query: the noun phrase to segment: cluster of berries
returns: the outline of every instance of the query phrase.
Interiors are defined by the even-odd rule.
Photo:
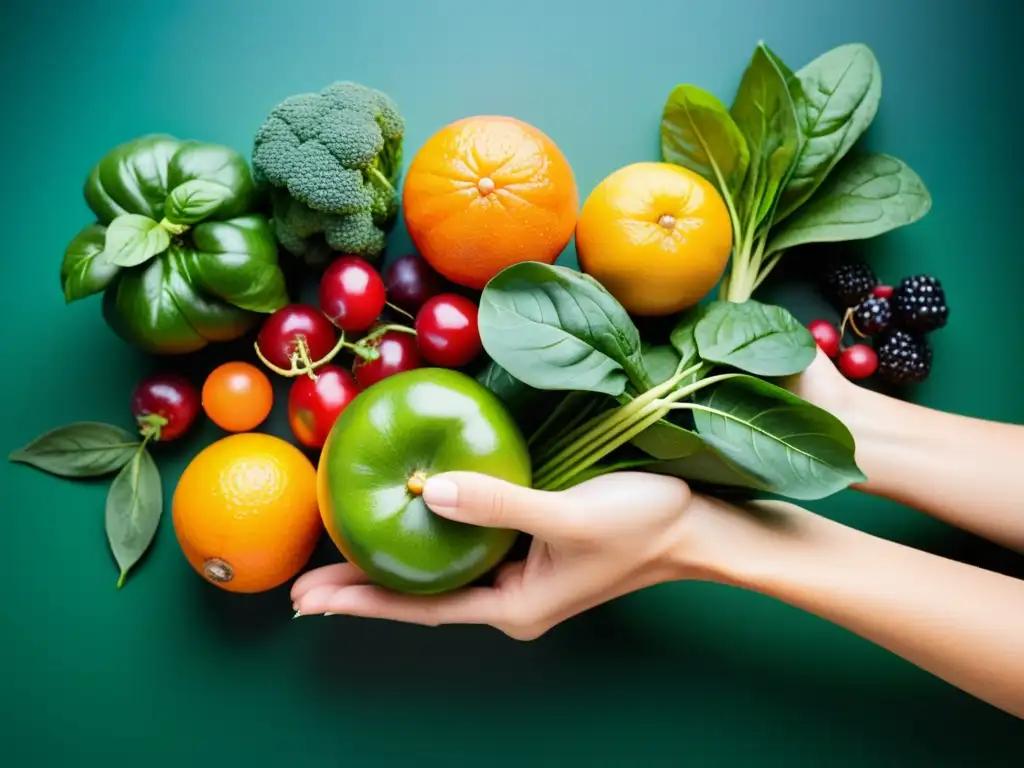
[[[874,376],[888,384],[902,386],[924,381],[931,372],[933,353],[927,336],[948,323],[949,310],[941,283],[935,277],[923,274],[905,277],[895,286],[880,283],[872,268],[864,262],[848,262],[831,269],[823,276],[822,289],[829,300],[842,314],[843,320],[840,326],[826,320],[816,320],[808,326],[823,351],[837,361],[838,368],[850,379],[864,379]],[[864,341],[848,346],[842,345],[847,327]]]

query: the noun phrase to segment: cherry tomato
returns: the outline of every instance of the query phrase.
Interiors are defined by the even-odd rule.
[[[144,433],[151,431],[153,440],[162,441],[174,440],[186,432],[196,420],[200,409],[200,396],[197,387],[182,376],[169,373],[163,373],[146,377],[139,382],[132,395],[131,409],[140,429]],[[152,418],[155,416],[167,421],[163,424]]]
[[[876,352],[869,346],[865,344],[857,344],[844,349],[839,358],[838,367],[847,378],[854,380],[867,378],[874,374],[878,367],[878,360]]]
[[[369,329],[382,313],[386,303],[386,294],[384,282],[373,266],[363,259],[352,256],[343,256],[334,261],[324,270],[319,287],[319,307],[335,326],[348,333],[357,333]]]
[[[415,314],[426,301],[441,291],[441,279],[437,272],[421,257],[415,254],[410,254],[399,258],[388,267],[383,274],[388,300],[402,309]]]
[[[299,377],[291,387],[288,404],[289,423],[296,438],[304,445],[311,448],[322,448],[333,425],[343,410],[361,392],[360,387],[351,373],[333,364],[328,364],[318,369],[315,380],[307,376]]]
[[[423,358],[437,366],[455,368],[463,366],[472,361],[482,350],[477,321],[478,309],[474,302],[458,294],[446,293],[430,298],[416,315],[417,346]]]
[[[807,326],[818,345],[825,353],[830,358],[835,358],[839,353],[841,341],[839,331],[833,323],[825,320],[814,320]]]
[[[290,304],[271,314],[262,325],[256,341],[258,351],[267,362],[276,367],[294,374],[304,372],[312,366],[303,362],[300,357],[304,352],[310,364],[318,362],[331,352],[337,341],[337,331],[324,314],[316,308],[305,304]]]
[[[400,331],[387,331],[378,338],[372,341],[370,346],[376,349],[380,356],[371,361],[357,356],[353,366],[353,372],[359,385],[364,389],[381,380],[395,374],[420,367],[422,363],[417,347],[416,339],[413,335]]]
[[[208,417],[224,430],[231,432],[241,432],[253,430],[267,418],[273,405],[273,391],[269,378],[257,367],[245,362],[236,361],[222,364],[213,370],[205,380],[202,390],[202,405]]]

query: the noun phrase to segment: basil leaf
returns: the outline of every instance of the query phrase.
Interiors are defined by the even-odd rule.
[[[583,390],[617,396],[624,392],[628,382],[642,392],[651,386],[643,367],[639,332],[623,307],[595,279],[567,268],[534,262],[524,262],[506,268],[488,283],[481,296],[478,321],[482,342],[487,354],[516,378],[537,389]]]
[[[764,482],[755,476],[745,471],[735,464],[707,445],[702,445],[700,449],[687,455],[669,460],[652,466],[651,472],[671,475],[692,483],[701,483],[717,486],[724,486],[763,491],[768,490]]]
[[[701,359],[721,365],[725,365],[760,376],[789,376],[803,371],[814,361],[817,349],[814,337],[807,328],[782,307],[763,304],[753,299],[740,303],[717,301],[712,303],[696,326],[694,334]]]
[[[97,422],[77,422],[48,431],[8,456],[12,462],[22,463],[61,477],[74,478],[97,477],[116,471],[130,461],[140,444],[139,437],[115,426]]]
[[[810,500],[824,498],[866,478],[856,464],[854,439],[845,425],[829,413],[808,403],[782,388],[751,376],[739,376],[696,392],[694,396],[694,419],[697,430],[703,440],[724,457],[762,483],[767,491],[799,500]]]
[[[163,499],[161,478],[157,467],[148,450],[140,449],[115,477],[109,489],[106,504],[106,531],[110,548],[120,569],[118,587],[123,586],[129,570],[136,564],[151,544],[157,530],[163,510]]]
[[[684,84],[673,89],[664,106],[661,124],[661,142],[662,156],[665,161],[686,167],[712,181],[724,196],[731,197],[738,195],[744,180],[750,160],[750,153],[743,135],[727,109],[717,97],[696,86]]]
[[[788,176],[799,146],[799,139],[795,108],[785,79],[776,62],[778,58],[762,43],[757,46],[742,78],[730,113],[746,140],[750,156],[750,164],[740,197],[738,212],[744,225],[743,232],[758,228],[773,212],[779,191]]]
[[[870,125],[876,115],[881,95],[882,79],[879,65],[871,49],[862,44],[847,44],[835,48],[818,57],[797,72],[790,83],[790,91],[794,95],[801,145],[793,170],[781,195],[775,223],[789,216],[809,198]]]
[[[167,220],[175,224],[192,225],[204,219],[233,197],[234,191],[221,183],[200,179],[192,179],[174,188],[168,196],[165,203],[164,216]]]
[[[104,258],[100,258],[104,251],[106,228],[99,224],[94,223],[87,226],[76,235],[65,250],[60,273],[61,285],[67,304],[103,291],[108,287],[121,270],[119,266],[110,263]]]
[[[149,217],[136,214],[125,214],[113,220],[107,228],[104,251],[104,257],[108,263],[123,267],[131,267],[140,265],[166,250],[170,244],[170,233]]]
[[[666,419],[662,419],[650,426],[631,440],[631,444],[653,458],[661,460],[671,460],[689,456],[704,449],[705,445],[699,435]]]
[[[673,376],[680,361],[680,356],[671,345],[644,345],[642,353],[642,357],[644,368],[653,386],[662,383]]]
[[[919,176],[901,160],[885,154],[852,155],[840,164],[812,198],[790,217],[769,242],[765,255],[805,244],[867,239],[915,222],[927,214],[931,207],[931,197]]]

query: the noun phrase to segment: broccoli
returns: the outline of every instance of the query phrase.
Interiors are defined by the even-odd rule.
[[[394,101],[386,94],[358,83],[338,81],[319,92],[291,96],[274,107],[255,136],[252,159],[254,176],[261,186],[269,187],[273,224],[278,241],[288,251],[315,266],[329,261],[333,251],[359,255],[372,260],[381,254],[398,209],[398,184],[401,172],[405,122]]]

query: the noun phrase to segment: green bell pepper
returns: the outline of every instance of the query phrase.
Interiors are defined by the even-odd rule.
[[[506,556],[517,536],[517,531],[477,526],[448,520],[430,511],[420,495],[424,483],[433,474],[449,471],[476,471],[526,486],[531,484],[531,463],[525,440],[508,412],[490,391],[465,374],[449,369],[425,368],[392,375],[360,393],[338,417],[323,448],[318,469],[318,497],[325,528],[342,554],[376,583],[409,594],[435,594],[459,588],[486,574]]]
[[[284,276],[279,266],[275,237],[267,219],[255,212],[257,194],[252,175],[242,155],[227,147],[177,139],[166,135],[148,135],[117,146],[96,163],[85,182],[84,197],[96,220],[79,232],[66,249],[61,269],[61,284],[67,303],[103,292],[103,316],[111,328],[126,341],[152,354],[181,354],[196,351],[211,342],[232,341],[254,327],[262,314],[273,312],[289,302]]]

